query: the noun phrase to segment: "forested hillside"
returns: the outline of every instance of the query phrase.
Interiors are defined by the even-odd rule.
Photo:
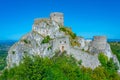
[[[5,69],[3,72],[3,73],[0,78],[2,80],[120,80],[120,76],[117,73],[117,66],[113,63],[112,58],[109,62],[107,58],[104,54],[101,53],[99,56],[99,59],[102,65],[98,67],[94,70],[90,69],[91,68],[86,68],[82,66],[81,65],[82,61],[77,61],[71,56],[69,56],[64,53],[61,55],[57,55],[57,54],[52,58],[51,59],[47,58],[41,58],[37,56],[33,56],[35,57],[31,59],[30,57],[26,56],[23,61],[25,61],[24,62],[20,64],[20,65],[10,69],[10,70]]]

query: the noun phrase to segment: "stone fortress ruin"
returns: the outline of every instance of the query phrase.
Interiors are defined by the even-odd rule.
[[[37,55],[45,57],[45,56],[49,56],[54,55],[55,52],[58,51],[61,53],[62,53],[65,51],[68,55],[72,55],[75,59],[79,61],[80,60],[82,61],[82,65],[86,67],[90,67],[90,68],[94,69],[100,65],[101,65],[98,59],[98,54],[102,52],[103,53],[109,58],[113,58],[119,65],[119,63],[117,59],[115,55],[114,57],[110,48],[110,46],[107,42],[107,37],[105,36],[95,36],[94,35],[93,40],[85,40],[84,38],[76,36],[76,39],[71,40],[71,38],[70,34],[67,33],[67,34],[63,31],[60,30],[61,27],[65,28],[64,25],[64,17],[63,13],[58,12],[54,12],[52,13],[51,13],[49,18],[42,18],[44,19],[39,18],[35,19],[32,27],[32,31],[24,36],[20,41],[13,46],[12,46],[10,50],[9,49],[8,59],[7,59],[10,64],[7,65],[14,66],[11,64],[17,64],[22,60],[22,56],[24,56],[24,52],[28,52],[29,55]],[[40,43],[47,37],[45,36],[49,36],[51,38],[50,42],[42,44]],[[71,42],[75,42],[78,44],[80,44],[80,46],[74,45],[74,47],[71,43]],[[15,53],[16,54],[12,54],[13,50]],[[21,57],[18,56],[20,55]],[[26,42],[28,43],[25,43]],[[29,43],[31,44],[28,44]]]
[[[107,42],[107,37],[105,36],[95,36],[94,35],[93,40],[85,40],[84,38],[76,37],[78,38],[78,42],[79,42],[81,46],[80,47],[76,46],[71,46],[70,41],[70,40],[69,36],[65,35],[64,33],[58,32],[54,34],[55,29],[56,30],[58,30],[56,29],[60,27],[60,25],[64,26],[64,17],[63,13],[57,12],[55,12],[50,14],[50,18],[42,19],[35,19],[35,23],[34,21],[35,25],[37,23],[41,23],[39,22],[45,21],[47,24],[39,24],[33,26],[33,30],[36,31],[42,35],[45,36],[49,35],[52,38],[54,38],[52,45],[52,50],[53,52],[58,51],[62,52],[66,51],[66,53],[75,56],[73,57],[77,57],[78,60],[82,60],[83,61],[83,65],[87,67],[91,67],[93,69],[98,66],[100,65],[99,61],[97,57],[99,53],[103,53],[110,58],[112,57],[111,50],[109,44]],[[49,25],[49,23],[54,23],[52,24],[57,25],[56,27],[52,26],[52,28],[48,28],[47,25],[48,23]],[[94,62],[94,66],[93,64]]]
[[[90,46],[92,49],[97,49],[100,52],[101,51],[102,52],[103,51],[104,52],[105,49],[106,49],[106,46],[107,46],[107,37],[106,36],[94,36],[93,40],[91,41]],[[64,26],[64,16],[63,13],[60,13],[60,12],[54,12],[50,14],[50,20],[57,22],[59,24]],[[64,38],[62,37],[61,38],[57,38],[56,43],[53,44],[57,44],[57,46],[60,46],[60,44],[59,45],[57,43],[59,43],[59,39],[61,40],[61,39],[64,39],[63,41],[65,40],[66,42],[68,42],[67,38],[69,39],[69,37],[66,38],[64,37]],[[82,41],[82,43],[81,44],[83,44],[84,43],[85,44],[85,42]],[[69,51],[69,49],[68,50],[66,49],[67,51]],[[46,31],[44,31],[44,34]],[[85,45],[83,46],[84,47]],[[60,48],[61,51],[61,48]],[[67,40],[67,41],[66,40]],[[81,41],[81,40],[80,41]],[[82,45],[81,45],[82,46]],[[67,47],[68,48],[68,47]],[[91,52],[91,51],[90,52]]]

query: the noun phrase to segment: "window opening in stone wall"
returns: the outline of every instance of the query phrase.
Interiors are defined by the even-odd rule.
[[[66,41],[63,42],[66,43]]]

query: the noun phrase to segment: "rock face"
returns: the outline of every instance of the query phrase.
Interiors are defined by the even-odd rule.
[[[68,32],[65,32],[64,25],[63,13],[58,13],[58,12],[56,13],[51,13],[50,18],[46,19],[39,19],[39,18],[34,20],[34,23],[32,27],[32,31],[25,35],[16,43],[11,47],[8,53],[7,60],[7,68],[10,68],[16,66],[14,65],[19,65],[19,64],[24,58],[27,55],[31,57],[37,55],[41,56],[42,57],[50,57],[54,56],[56,51],[57,51],[60,53],[64,52],[65,50],[68,55],[72,55],[77,61],[82,60],[82,65],[86,67],[89,67],[93,69],[100,65],[100,63],[98,59],[98,55],[101,51],[102,52],[109,58],[113,58],[115,62],[117,62],[119,66],[119,63],[115,55],[113,55],[111,50],[110,47],[110,46],[107,42],[107,41],[106,37],[102,36],[95,36],[93,41],[91,40],[85,40],[84,38],[78,37],[76,36],[75,38],[71,39],[71,37],[70,37],[72,33],[71,34],[68,29]],[[81,45],[79,46],[74,45],[76,46],[71,45],[71,41],[75,41]],[[70,34],[70,35],[68,34],[69,32]],[[61,29],[62,26],[62,31]],[[76,39],[78,40],[75,40]]]
[[[51,40],[50,41],[46,43],[42,43],[42,41],[46,38],[44,37],[48,36],[52,39],[55,39],[53,38],[64,36],[64,33],[59,31],[59,24],[58,26],[57,22],[47,19],[40,19],[38,24],[37,25],[35,20],[35,22],[33,26],[33,27],[32,31],[22,37],[20,41],[13,45],[10,49],[8,53],[7,59],[7,63],[8,67],[13,67],[15,65],[19,65],[19,62],[23,59],[25,55],[30,55],[30,56],[34,55],[38,55],[43,57],[48,56],[52,56],[52,51],[53,41]]]

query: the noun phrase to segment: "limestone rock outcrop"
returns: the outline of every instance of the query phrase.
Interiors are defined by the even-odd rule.
[[[49,20],[50,19],[39,19],[40,22],[38,24],[34,23],[32,31],[22,37],[21,40],[20,40],[11,47],[8,53],[7,60],[7,66],[9,67],[13,67],[15,65],[19,65],[19,62],[23,59],[25,55],[33,56],[34,55],[38,55],[42,57],[49,56],[49,57],[52,56],[52,45],[53,43],[51,39],[50,41],[46,43],[42,43],[42,42],[46,36],[48,36],[52,39],[55,39],[53,38],[64,36],[64,33],[59,31],[59,27],[60,27],[57,23],[57,22]]]

